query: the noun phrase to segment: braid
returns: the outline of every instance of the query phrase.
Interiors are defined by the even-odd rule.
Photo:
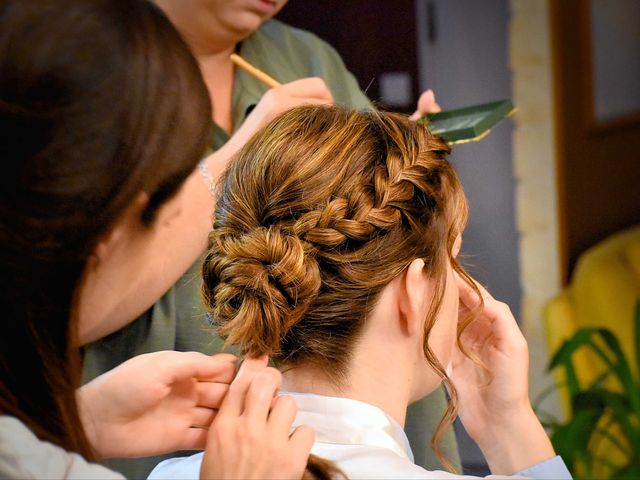
[[[349,241],[354,242],[367,242],[381,230],[388,230],[394,227],[400,219],[400,212],[393,208],[375,208],[367,198],[363,198],[359,203],[354,202],[351,197],[347,199],[341,198],[329,201],[323,209],[306,212],[293,224],[292,231],[297,235],[320,248],[332,248],[337,247]],[[360,198],[365,196],[360,194]]]
[[[228,343],[240,343],[244,353],[251,355],[269,354],[273,356],[278,354],[281,339],[291,327],[301,318],[310,302],[317,296],[320,286],[320,275],[318,265],[312,254],[312,246],[294,236],[283,234],[279,228],[258,227],[236,237],[218,235],[216,231],[212,234],[212,245],[204,265],[204,296],[206,304],[220,325],[220,335],[228,339]]]

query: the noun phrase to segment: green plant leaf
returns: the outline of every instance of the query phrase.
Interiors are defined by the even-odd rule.
[[[564,341],[560,348],[558,350],[552,357],[547,370],[552,370],[559,365],[564,364],[571,359],[572,356],[575,351],[586,344],[589,340],[592,333],[595,329],[591,328],[581,328],[569,339]]]
[[[566,379],[566,386],[571,399],[580,391],[580,386],[576,372],[575,366],[573,360],[573,355],[576,350],[588,344],[595,329],[589,328],[584,328],[577,331],[574,336],[564,342],[552,358],[547,369],[550,371],[560,366],[564,367]]]
[[[635,359],[626,358],[615,335],[607,328],[582,328],[563,344],[551,358],[548,369],[563,368],[566,374],[566,385],[571,399],[572,417],[565,423],[547,422],[547,427],[551,427],[551,442],[574,474],[578,473],[586,478],[591,477],[595,465],[601,465],[611,471],[611,478],[640,478],[640,375],[635,375],[631,367],[634,360],[640,374],[640,299],[638,299],[634,312],[634,333]],[[576,372],[573,354],[581,348],[587,348],[602,361],[604,369],[586,388],[581,388]],[[614,465],[608,458],[612,448],[619,451],[625,460],[624,466]],[[606,439],[607,454],[596,456],[600,443]],[[615,378],[617,384],[613,391],[607,387],[608,378]],[[611,431],[615,424],[615,435]]]
[[[567,464],[575,467],[576,463],[581,459],[588,459],[588,444],[593,428],[597,423],[603,412],[595,408],[590,410],[586,409],[574,412],[572,419],[567,423],[560,426],[552,433],[551,440],[553,445],[557,453],[564,459]]]
[[[622,387],[627,394],[633,406],[633,411],[640,413],[640,387],[634,383],[629,364],[625,356],[615,335],[609,329],[598,329],[592,333],[601,339],[613,354],[614,358],[613,360],[591,339],[587,341],[587,345],[605,362],[618,378]]]
[[[601,388],[604,384],[607,379],[610,375],[611,372],[607,370],[598,375],[598,376],[587,388],[587,390]]]
[[[623,480],[636,480],[640,478],[640,465],[631,463],[626,465],[612,474],[612,478]]]
[[[597,329],[596,334],[600,336],[614,355],[615,357],[616,372],[618,372],[623,383],[633,383],[630,367],[617,339],[613,333],[608,329]]]
[[[608,469],[609,473],[611,473],[619,470],[620,466],[615,464],[608,459],[602,456],[598,456],[593,458],[593,464],[599,464],[604,466]],[[591,473],[584,478],[595,478]],[[599,480],[604,477],[602,475],[596,480]],[[606,478],[610,478],[609,474]]]
[[[636,364],[638,375],[640,375],[640,299],[638,299],[636,303],[635,309],[634,330],[635,344]]]
[[[604,389],[581,392],[576,398],[574,408],[577,410],[597,410],[600,405],[609,409],[615,420],[620,426],[630,445],[634,445],[634,449],[640,446],[640,433],[636,427],[631,423],[630,418],[633,414],[629,398],[624,394],[616,392],[611,392]]]
[[[606,426],[597,429],[593,432],[600,435],[602,437],[599,439],[600,443],[603,439],[606,439],[618,448],[626,457],[630,457],[633,452],[617,438],[608,431],[608,429],[614,421],[609,421]],[[597,451],[598,443],[593,445],[593,451]]]
[[[572,398],[572,407],[574,411],[590,410],[603,411],[607,406],[606,400],[603,394],[603,390],[587,390],[579,393]]]

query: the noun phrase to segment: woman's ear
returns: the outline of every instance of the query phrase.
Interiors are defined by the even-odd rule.
[[[421,259],[414,259],[405,272],[402,281],[402,298],[400,304],[400,308],[408,335],[414,335],[423,332],[423,325],[432,296],[433,290],[433,283],[424,270],[424,261]]]
[[[149,201],[149,195],[145,192],[140,192],[116,221],[112,227],[101,239],[98,243],[91,257],[90,262],[95,264],[103,261],[109,257],[121,244],[129,239],[139,228],[143,227],[141,223],[141,216]]]

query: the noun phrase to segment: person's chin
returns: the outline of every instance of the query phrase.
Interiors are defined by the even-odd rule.
[[[249,36],[253,33],[260,28],[260,26],[268,20],[268,18],[263,18],[263,17],[252,12],[244,12],[241,17],[233,26],[234,29],[237,35],[243,39]]]

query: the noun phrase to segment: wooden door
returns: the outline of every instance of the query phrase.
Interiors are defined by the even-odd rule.
[[[605,48],[604,54],[612,56],[623,54],[629,45],[605,45],[597,42],[610,42],[617,37],[616,28],[622,28],[621,23],[637,22],[636,34],[640,35],[640,18],[637,14],[637,0],[619,0],[599,5],[628,9],[627,15],[623,12],[610,12],[622,17],[610,25],[611,31],[597,37],[593,35],[592,8],[597,2],[586,0],[550,0],[553,44],[558,169],[563,271],[563,281],[566,283],[579,255],[587,249],[618,230],[640,223],[640,111],[624,111],[607,119],[597,118],[595,99],[596,50]],[[621,71],[605,71],[604,75],[614,75],[610,80],[609,94],[615,94],[616,79],[623,89],[630,79],[621,77],[630,73],[624,67]],[[640,77],[633,80],[640,94]],[[629,65],[636,60],[630,57]],[[634,93],[630,92],[630,102]]]

